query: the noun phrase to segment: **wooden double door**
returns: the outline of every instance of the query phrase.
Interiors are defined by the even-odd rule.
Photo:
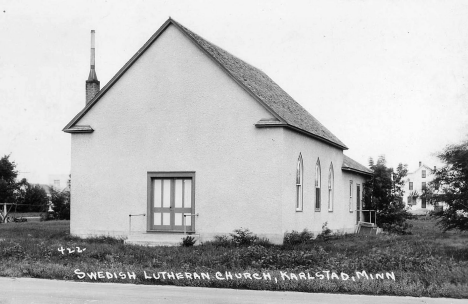
[[[194,214],[194,174],[179,174],[175,173],[169,174],[163,174],[153,173],[148,182],[150,187],[149,196],[149,205],[148,230],[153,231],[172,231],[177,232],[184,231],[184,219],[186,232],[194,232],[194,222],[192,214]]]

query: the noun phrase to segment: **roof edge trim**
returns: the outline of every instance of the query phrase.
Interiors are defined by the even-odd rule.
[[[367,172],[352,168],[346,167],[342,167],[341,169],[343,170],[352,172],[361,174],[371,176],[373,175],[373,173]]]
[[[311,133],[301,129],[289,124],[281,122],[267,121],[257,121],[259,122],[255,123],[255,127],[259,128],[276,127],[284,127],[313,138],[338,148],[342,150],[348,150],[347,146],[342,146],[335,143],[325,138]]]
[[[75,126],[62,130],[67,133],[90,133],[94,132],[94,130],[91,126],[87,125],[75,125]]]

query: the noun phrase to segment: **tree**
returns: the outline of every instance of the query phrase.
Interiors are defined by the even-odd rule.
[[[468,140],[457,145],[448,145],[443,151],[438,154],[438,158],[446,164],[442,167],[434,172],[435,177],[429,185],[432,190],[432,194],[431,201],[436,202],[445,202],[446,206],[444,209],[433,213],[439,220],[439,224],[443,227],[444,231],[456,229],[461,230],[468,230]]]
[[[60,219],[69,220],[70,218],[70,192],[68,191],[59,191],[55,189],[51,188],[51,199],[52,207],[54,212],[54,216],[56,219]]]
[[[22,183],[20,194],[17,200],[18,202],[17,206],[14,211],[23,212],[46,212],[49,204],[49,199],[45,190],[41,187],[37,185],[32,185],[27,182],[24,178],[21,183]]]
[[[387,168],[385,156],[381,155],[375,164],[371,157],[369,163],[370,168],[374,171],[372,179],[365,183],[364,188],[364,204],[366,209],[376,210],[377,219],[376,221],[377,225],[387,231],[402,234],[410,233],[406,230],[412,226],[405,221],[413,216],[406,211],[403,201],[404,189],[403,191],[404,182],[404,178],[407,174],[407,165],[399,164],[395,171],[391,168]]]
[[[4,222],[8,214],[12,209],[17,202],[17,197],[19,193],[20,184],[16,180],[18,173],[16,170],[16,163],[9,160],[10,155],[4,155],[0,160],[0,205],[3,207],[4,204],[8,204],[6,215],[2,213],[4,212],[0,212],[0,218],[1,222]]]

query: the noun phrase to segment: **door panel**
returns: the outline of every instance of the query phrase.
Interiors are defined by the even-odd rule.
[[[188,215],[193,214],[193,194],[192,179],[186,177],[176,178],[155,178],[151,179],[152,186],[151,207],[153,220],[150,223],[150,230],[177,231],[184,231],[184,214]],[[185,230],[189,232],[193,231],[192,221],[190,215],[185,218],[186,224]]]

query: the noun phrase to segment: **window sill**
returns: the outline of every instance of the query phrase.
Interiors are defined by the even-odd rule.
[[[315,208],[315,212],[320,212],[322,210],[319,208]]]

